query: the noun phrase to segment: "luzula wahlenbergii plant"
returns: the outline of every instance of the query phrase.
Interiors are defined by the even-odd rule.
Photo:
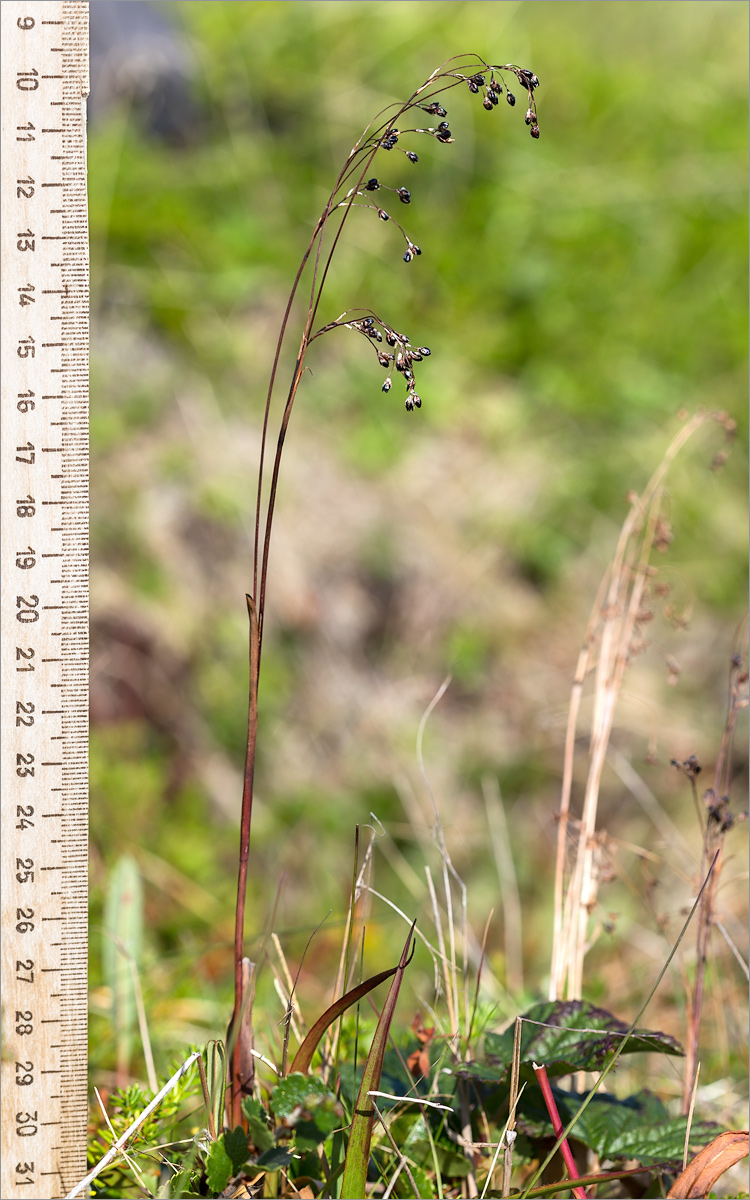
[[[534,95],[540,81],[532,71],[510,64],[489,64],[476,54],[449,59],[403,102],[380,112],[363,132],[346,159],[300,263],[282,319],[269,382],[262,429],[253,548],[253,588],[247,599],[250,624],[250,664],[248,729],[244,776],[234,949],[235,967],[235,996],[230,1040],[231,1054],[227,1110],[232,1128],[242,1121],[241,1099],[252,1089],[253,1073],[251,1007],[252,984],[247,962],[243,964],[243,938],[257,733],[258,685],[262,651],[270,543],[283,445],[310,343],[334,329],[345,327],[365,338],[373,347],[380,365],[387,373],[381,390],[389,392],[397,376],[401,376],[406,389],[405,406],[409,413],[423,405],[416,383],[416,366],[431,354],[428,346],[413,346],[409,338],[373,310],[349,310],[315,330],[323,290],[345,223],[354,208],[369,209],[376,219],[396,226],[404,240],[403,261],[409,265],[423,253],[403,224],[388,211],[391,197],[405,207],[411,205],[411,191],[399,180],[393,181],[395,158],[402,154],[412,169],[420,160],[414,148],[424,137],[446,146],[454,141],[443,101],[446,91],[462,85],[478,97],[489,114],[504,102],[513,109],[517,101],[508,80],[528,97],[525,121],[533,138],[540,137]],[[271,409],[283,343],[287,335],[292,308],[304,278],[309,298],[299,347],[281,418],[269,481],[266,476]],[[372,171],[375,158],[383,162],[382,176]]]

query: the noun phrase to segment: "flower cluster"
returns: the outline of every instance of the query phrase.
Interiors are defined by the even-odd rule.
[[[530,127],[531,137],[539,139],[539,130],[534,97],[534,91],[539,85],[539,79],[533,72],[507,64],[504,68],[494,67],[488,68],[489,80],[481,72],[465,78],[470,92],[481,95],[484,109],[490,111],[499,104],[499,99],[503,94],[503,85],[495,75],[496,71],[505,70],[513,73],[522,87],[525,87],[528,95],[528,107],[525,117],[525,124]],[[505,98],[510,107],[515,107],[516,97],[505,84]]]
[[[430,136],[442,144],[451,144],[454,140],[448,120],[447,109],[434,97],[436,92],[465,83],[471,93],[479,95],[486,110],[491,111],[498,106],[502,95],[510,107],[515,107],[516,97],[507,84],[505,74],[512,75],[529,96],[525,120],[533,138],[538,140],[539,130],[534,93],[539,84],[539,78],[532,71],[509,64],[503,66],[486,64],[480,61],[481,69],[470,74],[453,69],[436,73],[394,117],[361,141],[352,154],[367,153],[369,163],[380,150],[400,150],[413,165],[419,163],[419,156],[399,143],[401,138],[409,134]],[[403,375],[407,388],[406,407],[408,411],[421,407],[421,399],[414,389],[413,365],[431,352],[425,347],[414,350],[407,339],[373,316],[352,321],[340,320],[325,329],[344,324],[376,343],[383,343],[383,333],[392,352],[377,350],[379,363],[390,370],[381,390],[387,392],[391,389],[393,370]],[[364,181],[364,171],[362,178],[337,205],[342,208],[363,207],[374,210],[380,220],[393,223],[400,231],[406,243],[402,261],[408,263],[423,253],[401,224],[379,203],[369,200],[375,192],[386,191],[393,193],[403,205],[411,205],[411,191],[405,186],[391,187],[375,176]],[[395,121],[414,109],[440,119],[433,127],[398,128]],[[428,86],[432,87],[432,98],[416,99]],[[361,197],[364,203],[354,198]]]
[[[413,364],[430,356],[431,352],[428,347],[413,348],[408,337],[398,332],[385,322],[372,316],[342,323],[348,328],[355,330],[373,342],[380,365],[390,370],[382,386],[382,392],[391,391],[393,371],[402,375],[407,391],[405,405],[407,412],[421,407],[422,401],[416,391]],[[385,340],[389,350],[379,348]]]

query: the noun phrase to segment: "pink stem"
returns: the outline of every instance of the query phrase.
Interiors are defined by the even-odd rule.
[[[539,1083],[556,1138],[559,1139],[563,1133],[564,1128],[554,1098],[545,1066],[533,1063],[533,1068]],[[571,1179],[575,1179],[579,1173],[573,1154],[566,1138],[563,1138],[560,1144],[560,1150]],[[586,1190],[581,1186],[572,1188],[573,1193],[577,1200],[587,1200]]]

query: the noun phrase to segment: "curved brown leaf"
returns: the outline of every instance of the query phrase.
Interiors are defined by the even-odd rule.
[[[702,1200],[707,1197],[715,1182],[722,1174],[750,1153],[750,1135],[748,1131],[728,1131],[721,1134],[699,1152],[677,1179],[666,1195],[673,1200]]]
[[[371,977],[346,993],[336,1001],[319,1017],[306,1036],[299,1048],[291,1065],[290,1073],[298,1072],[304,1074],[308,1072],[313,1056],[322,1037],[330,1025],[350,1007],[385,980],[393,976],[398,971],[398,966]]]

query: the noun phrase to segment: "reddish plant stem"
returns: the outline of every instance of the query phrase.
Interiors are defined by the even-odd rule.
[[[564,1129],[554,1098],[547,1074],[545,1066],[534,1063],[533,1068],[541,1089],[556,1139],[560,1138]],[[563,1138],[560,1144],[560,1150],[571,1179],[578,1178],[579,1171],[567,1139]],[[572,1191],[577,1200],[587,1200],[587,1195],[584,1187],[573,1187]]]
[[[243,1062],[242,1031],[244,1025],[249,1022],[249,1014],[243,1013],[244,986],[243,975],[243,945],[252,808],[258,713],[259,631],[257,609],[253,597],[246,595],[250,629],[249,641],[250,675],[247,739],[243,786],[239,861],[234,942],[235,972],[235,997],[232,1024],[235,1034],[235,1043],[231,1056],[228,1103],[231,1129],[242,1122],[241,1103],[243,1092],[248,1082],[244,1077],[246,1073]]]
[[[721,845],[713,859],[711,884],[703,894],[698,915],[698,924],[696,938],[696,961],[695,974],[688,1016],[688,1035],[686,1041],[686,1057],[684,1083],[682,1101],[682,1115],[688,1115],[693,1088],[698,1067],[698,1054],[708,949],[713,921],[713,900],[721,864]],[[709,835],[707,830],[701,869],[704,874],[710,848],[708,843]]]

